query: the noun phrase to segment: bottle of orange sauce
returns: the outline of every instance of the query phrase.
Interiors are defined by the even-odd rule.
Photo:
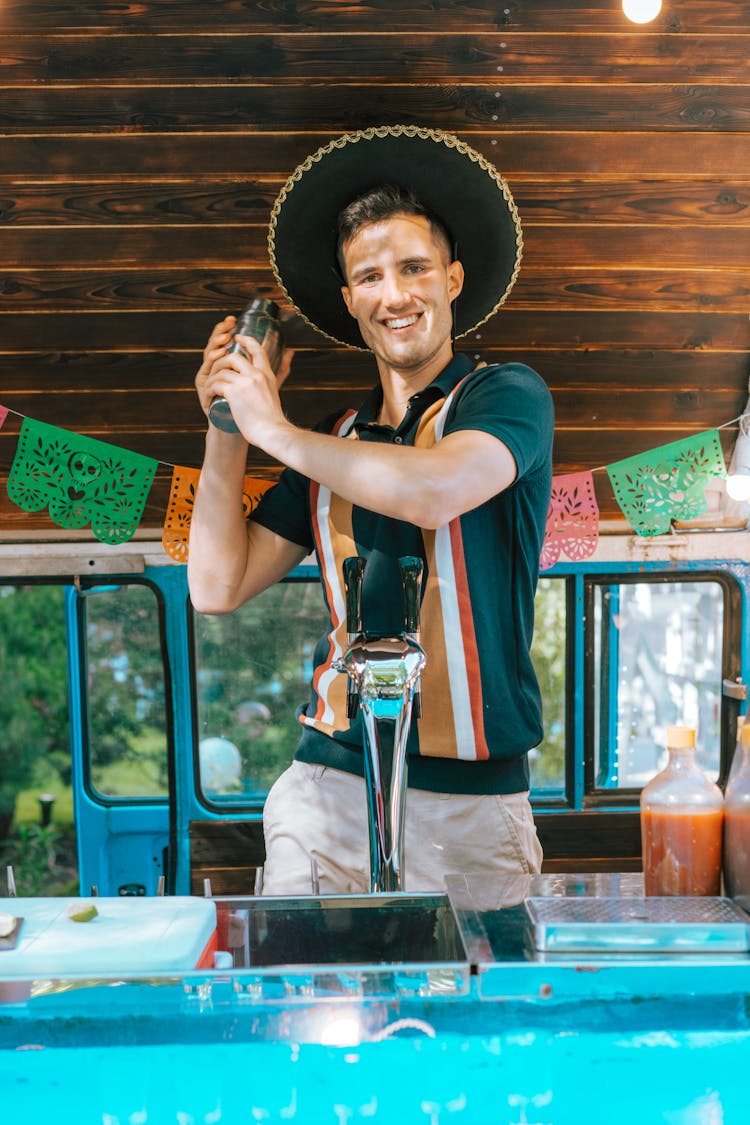
[[[721,893],[723,813],[723,797],[720,789],[695,765],[695,729],[673,725],[667,729],[668,764],[644,788],[641,795],[641,827],[643,854],[644,887],[646,896],[716,896]]]

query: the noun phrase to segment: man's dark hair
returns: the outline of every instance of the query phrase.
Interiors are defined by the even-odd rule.
[[[380,184],[352,200],[339,214],[337,222],[337,258],[340,272],[345,281],[343,248],[363,226],[391,218],[398,214],[420,215],[427,219],[433,234],[438,240],[444,243],[450,259],[454,256],[452,239],[443,221],[417,198],[413,191],[394,184]]]

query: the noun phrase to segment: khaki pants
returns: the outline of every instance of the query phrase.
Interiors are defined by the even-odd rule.
[[[274,784],[265,803],[264,824],[266,847],[264,895],[311,894],[311,857],[316,862],[321,894],[363,893],[369,891],[369,853],[364,780],[342,771],[295,761]],[[540,872],[542,857],[527,793],[504,795],[469,795],[436,793],[409,788],[406,806],[404,889],[413,892],[444,892],[446,875],[468,875],[484,880],[507,880]]]

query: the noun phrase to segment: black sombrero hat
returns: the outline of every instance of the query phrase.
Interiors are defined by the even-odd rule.
[[[454,242],[456,255],[465,268],[465,282],[455,310],[456,336],[467,334],[484,322],[505,302],[518,274],[523,246],[520,220],[508,186],[493,164],[455,136],[438,130],[395,125],[341,135],[309,156],[291,175],[277,197],[272,212],[268,237],[270,261],[278,282],[295,309],[312,327],[336,342],[362,348],[364,344],[357,325],[344,306],[336,257],[338,213],[353,199],[377,184],[394,183],[413,191],[419,200],[443,221]]]

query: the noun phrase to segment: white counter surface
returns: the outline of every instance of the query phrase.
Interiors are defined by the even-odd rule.
[[[23,922],[14,949],[0,949],[0,977],[34,974],[53,975],[108,972],[137,973],[195,969],[216,931],[216,909],[213,901],[191,897],[128,897],[88,899],[46,898],[0,898],[0,911],[22,918]],[[74,922],[66,912],[70,904],[94,903],[99,915],[89,922]]]

